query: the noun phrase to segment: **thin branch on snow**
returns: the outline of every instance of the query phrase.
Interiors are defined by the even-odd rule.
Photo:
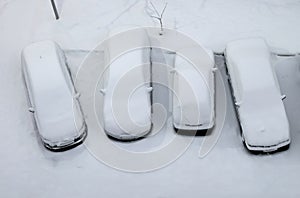
[[[151,14],[149,15],[150,17],[155,19],[159,21],[160,25],[160,28],[161,30],[159,34],[162,35],[163,33],[163,15],[166,9],[168,3],[166,3],[162,11],[161,12],[160,14],[152,2],[150,2],[150,4],[152,8],[152,12],[156,13],[154,14],[156,15],[151,15]]]
[[[154,3],[150,2],[151,5],[154,10],[159,17],[160,15],[156,8],[153,4]]]
[[[57,8],[54,0],[51,0],[51,3],[53,11],[55,15],[56,20],[60,19],[59,18],[59,16]]]

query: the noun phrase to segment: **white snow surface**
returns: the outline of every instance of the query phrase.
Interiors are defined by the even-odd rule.
[[[275,149],[279,147],[279,145],[284,146],[290,143],[290,136],[289,125],[286,113],[281,96],[280,88],[278,86],[277,78],[272,65],[271,64],[271,54],[264,40],[257,38],[248,39],[238,40],[227,44],[226,51],[226,62],[237,106],[237,109],[246,145],[252,150],[264,150]]]
[[[1,142],[0,147],[0,197],[142,197],[292,197],[299,197],[300,157],[300,110],[300,57],[278,57],[275,66],[281,90],[287,97],[284,103],[289,121],[292,141],[289,150],[271,155],[253,155],[248,153],[241,142],[239,129],[226,80],[223,57],[216,56],[216,62],[226,86],[227,100],[227,114],[221,137],[212,151],[204,158],[198,158],[198,153],[205,136],[197,136],[187,151],[178,160],[166,167],[153,172],[138,174],[120,172],[105,165],[95,159],[87,150],[84,145],[63,153],[53,153],[46,150],[38,141],[28,112],[24,88],[21,76],[21,50],[30,43],[47,39],[51,39],[59,43],[67,51],[67,57],[74,75],[86,54],[84,50],[89,50],[106,37],[109,30],[115,27],[126,26],[158,25],[156,21],[150,19],[146,13],[147,7],[145,1],[119,0],[112,1],[104,0],[59,0],[61,20],[55,22],[49,1],[27,0],[2,0],[0,4],[0,83],[1,88],[0,109]],[[254,0],[250,1],[234,0],[198,0],[171,0],[168,5],[164,20],[167,27],[174,28],[187,34],[205,46],[217,52],[223,51],[227,42],[241,38],[260,36],[266,39],[274,51],[285,53],[299,53],[300,49],[299,34],[300,2],[296,0]],[[143,151],[158,147],[173,138],[172,126],[167,130],[163,130],[158,134],[136,142],[117,144],[127,149]],[[152,1],[158,5],[158,9],[163,7],[162,1]]]

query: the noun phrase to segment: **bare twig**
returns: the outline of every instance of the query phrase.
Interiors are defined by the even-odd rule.
[[[56,20],[60,19],[59,18],[59,16],[56,5],[54,0],[51,0],[51,4],[55,15]]]
[[[150,4],[152,7],[152,8],[156,15],[150,15],[150,17],[158,20],[160,24],[160,26],[161,32],[158,34],[162,35],[163,33],[163,20],[162,20],[164,12],[165,12],[167,6],[167,2],[165,5],[162,11],[161,12],[160,14],[151,1]]]
[[[152,2],[150,2],[151,5],[154,10],[159,17],[160,15],[158,11],[155,6],[154,6]]]
[[[167,3],[166,3],[161,14],[161,18],[162,18],[167,6]]]

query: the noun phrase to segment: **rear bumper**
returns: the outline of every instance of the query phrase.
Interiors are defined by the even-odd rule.
[[[105,131],[106,134],[111,137],[122,141],[122,140],[125,141],[129,141],[138,139],[144,137],[150,133],[152,129],[153,125],[152,123],[151,123],[149,128],[146,130],[140,133],[139,133],[136,135],[124,133],[120,134],[114,133],[110,131],[106,130]]]
[[[244,142],[248,150],[256,152],[263,152],[267,153],[276,151],[281,149],[281,148],[289,146],[290,142],[290,139],[283,141],[275,145],[269,145],[265,146],[257,145],[249,145],[245,139]]]
[[[182,124],[178,124],[174,122],[173,125],[175,129],[180,130],[204,130],[211,129],[214,125],[214,121],[211,122],[207,124],[197,125]]]
[[[65,151],[75,147],[81,144],[85,139],[87,135],[87,128],[86,123],[83,128],[80,131],[80,135],[77,135],[79,136],[73,138],[70,140],[58,142],[53,142],[46,140],[42,138],[41,138],[44,145],[47,149],[51,151],[58,152]]]

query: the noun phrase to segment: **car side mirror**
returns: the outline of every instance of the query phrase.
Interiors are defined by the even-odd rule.
[[[171,74],[175,74],[177,72],[176,69],[171,69],[170,72]]]
[[[34,113],[35,111],[33,107],[29,107],[28,110],[30,113]]]
[[[106,91],[105,89],[100,89],[100,93],[103,95],[105,95]]]
[[[153,91],[153,87],[147,87],[147,90],[149,93]]]
[[[215,72],[219,69],[215,67],[213,69],[212,67],[212,72]]]
[[[241,107],[240,106],[242,102],[235,102],[235,104],[237,107]]]
[[[78,99],[80,97],[80,93],[77,93],[73,95],[73,98]]]

